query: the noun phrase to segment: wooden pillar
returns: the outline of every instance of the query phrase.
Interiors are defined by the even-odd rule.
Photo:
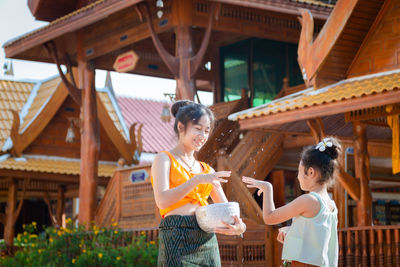
[[[276,207],[277,208],[278,208],[285,205],[285,182],[284,171],[282,170],[276,170],[271,172],[271,183],[273,184],[274,190],[274,200]]]
[[[56,214],[56,220],[59,226],[63,225],[62,224],[62,217],[64,213],[65,207],[65,190],[64,186],[60,186],[59,184],[58,189],[57,199]]]
[[[346,213],[345,211],[346,207],[346,203],[345,199],[346,197],[344,188],[341,184],[340,182],[336,182],[333,187],[333,200],[335,201],[338,211],[338,228],[342,228],[346,227],[345,222]]]
[[[215,104],[219,102],[221,102],[222,89],[221,82],[221,71],[223,71],[221,68],[220,52],[220,48],[219,47],[215,47],[213,48],[212,59],[212,68],[211,70],[213,74],[213,104]]]
[[[95,79],[94,64],[90,63],[84,58],[83,43],[83,38],[82,33],[77,33],[77,51],[78,67],[80,88],[83,88],[82,93],[81,116],[81,169],[79,195],[79,215],[78,219],[80,224],[85,224],[88,226],[90,222],[94,221],[95,212],[97,204],[97,184],[98,162],[100,146],[99,129],[99,123],[97,113]]]
[[[191,66],[190,62],[193,55],[193,48],[191,27],[192,21],[192,0],[173,0],[173,8],[177,25],[175,30],[176,38],[176,56],[179,60],[180,64],[179,65],[178,77],[176,77],[177,87],[177,99],[186,99],[193,100],[195,93],[195,81],[191,77]]]
[[[345,189],[340,181],[336,181],[333,187],[333,200],[335,201],[338,211],[338,228],[348,227],[347,226],[345,222],[346,222],[346,204],[347,204],[346,200],[347,196],[345,193]],[[341,157],[339,159],[339,163],[341,167],[345,166],[345,161],[344,152]],[[344,146],[342,147],[345,152],[346,148]]]
[[[12,246],[13,246],[13,242],[15,231],[14,222],[15,224],[15,208],[17,200],[17,194],[18,184],[16,180],[15,179],[11,179],[9,183],[7,205],[5,215],[4,236],[4,240],[7,247]]]
[[[357,226],[368,226],[372,224],[372,197],[370,188],[369,184],[370,178],[370,168],[367,144],[366,129],[366,125],[359,121],[353,122],[354,146],[355,174],[356,178],[358,178],[360,182],[360,199],[357,203]]]

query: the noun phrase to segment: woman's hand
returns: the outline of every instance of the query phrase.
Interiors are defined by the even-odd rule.
[[[277,237],[277,241],[283,244],[285,239],[285,237],[290,228],[290,226],[287,226],[279,228],[279,232]]]
[[[243,176],[242,179],[243,182],[246,183],[248,188],[257,188],[258,190],[257,194],[259,196],[264,192],[267,190],[272,189],[272,184],[266,181],[262,181],[254,179],[254,178]]]
[[[205,174],[201,174],[197,175],[191,179],[195,178],[196,179],[198,184],[212,184],[215,186],[219,187],[221,186],[220,183],[225,183],[229,181],[225,179],[222,178],[226,178],[231,176],[231,171],[218,171],[220,172],[216,172]]]
[[[234,222],[235,222],[233,225],[225,223],[224,221],[220,221],[227,227],[221,228],[217,228],[215,229],[215,233],[226,235],[239,235],[246,231],[246,224],[243,223],[242,219],[236,216],[233,216]]]

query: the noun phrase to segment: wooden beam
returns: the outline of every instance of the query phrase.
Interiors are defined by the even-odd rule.
[[[79,224],[85,224],[88,228],[90,224],[95,218],[95,212],[97,204],[97,188],[98,162],[100,146],[99,122],[98,117],[96,99],[95,77],[94,66],[92,62],[88,62],[84,60],[84,55],[82,39],[83,37],[81,32],[78,32],[77,37],[77,47],[78,69],[80,76],[80,88],[83,88],[82,93],[82,110],[81,116],[82,120],[81,139],[81,174],[80,178],[79,205]]]
[[[369,185],[370,177],[370,167],[368,151],[367,147],[366,126],[362,123],[358,121],[353,122],[354,144],[355,175],[359,179],[360,183],[360,199],[357,203],[357,226],[367,226],[372,225],[372,200],[371,189]]]
[[[46,49],[51,56],[53,60],[57,67],[58,72],[65,86],[68,90],[69,94],[72,98],[78,105],[80,108],[81,104],[81,89],[77,88],[75,83],[74,74],[72,71],[71,65],[68,65],[69,62],[65,64],[67,64],[67,69],[69,69],[70,73],[69,71],[71,81],[68,80],[61,69],[60,60],[59,60],[57,48],[54,42],[49,42],[44,45]]]
[[[230,164],[225,158],[222,158],[223,165],[225,166],[224,170],[231,170],[232,172],[231,176],[228,183],[231,183],[232,189],[235,190],[235,197],[240,204],[242,210],[244,211],[246,216],[254,221],[259,224],[264,224],[261,208],[259,206],[248,189],[241,180],[241,178]]]
[[[328,103],[309,107],[281,112],[268,115],[263,115],[258,117],[242,119],[239,120],[241,130],[246,130],[284,124],[286,123],[318,117],[328,116],[354,110],[369,108],[383,105],[399,103],[400,95],[400,90],[396,89],[397,90],[388,91],[376,94]]]
[[[309,126],[310,130],[315,142],[317,143],[321,141],[326,135],[322,120],[320,119],[322,118],[313,118],[315,119],[311,119],[307,120],[307,125]]]
[[[286,204],[285,197],[285,180],[284,171],[282,170],[275,170],[273,171],[272,171],[270,176],[271,178],[271,182],[274,188],[274,193],[273,195],[274,201],[276,208],[278,208],[285,205]]]
[[[0,177],[11,177],[21,179],[33,179],[41,181],[54,182],[70,184],[79,184],[79,175],[72,175],[52,173],[41,172],[27,171],[14,170],[0,169]],[[109,177],[98,177],[97,182],[101,185],[105,185],[109,182]]]
[[[87,60],[95,59],[107,54],[112,53],[116,57],[119,50],[130,45],[134,44],[151,37],[151,32],[148,27],[148,23],[141,23],[141,24],[132,26],[127,29],[123,28],[119,30],[115,30],[107,34],[106,36],[102,35],[95,38],[88,39],[84,44],[84,50],[90,52],[86,57]],[[164,25],[165,24],[159,25],[159,19],[151,19],[154,30],[156,34],[160,34],[167,31],[170,31],[174,26],[172,23],[172,19],[170,15],[165,15],[167,16],[164,21],[168,21],[168,24]]]

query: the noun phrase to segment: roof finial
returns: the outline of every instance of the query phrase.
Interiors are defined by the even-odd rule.
[[[5,62],[3,66],[4,71],[4,75],[14,76],[13,65],[13,64],[12,60],[9,60]]]
[[[110,71],[107,71],[105,83],[105,87],[109,87],[108,88],[113,90],[113,87],[111,77]]]

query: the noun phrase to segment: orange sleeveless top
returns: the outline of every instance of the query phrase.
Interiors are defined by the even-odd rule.
[[[212,184],[199,184],[188,194],[182,199],[169,207],[165,209],[160,209],[160,213],[163,219],[165,214],[173,210],[189,203],[195,204],[198,203],[202,206],[208,205],[207,200],[213,188]],[[176,187],[186,182],[193,177],[200,173],[192,173],[187,170],[174,158],[172,154],[167,151],[161,151],[168,155],[170,159],[171,163],[170,172],[169,176],[170,188]],[[201,166],[203,170],[200,174],[206,174],[210,172],[210,166],[204,162],[200,162]],[[153,177],[151,177],[151,182],[153,186]]]

